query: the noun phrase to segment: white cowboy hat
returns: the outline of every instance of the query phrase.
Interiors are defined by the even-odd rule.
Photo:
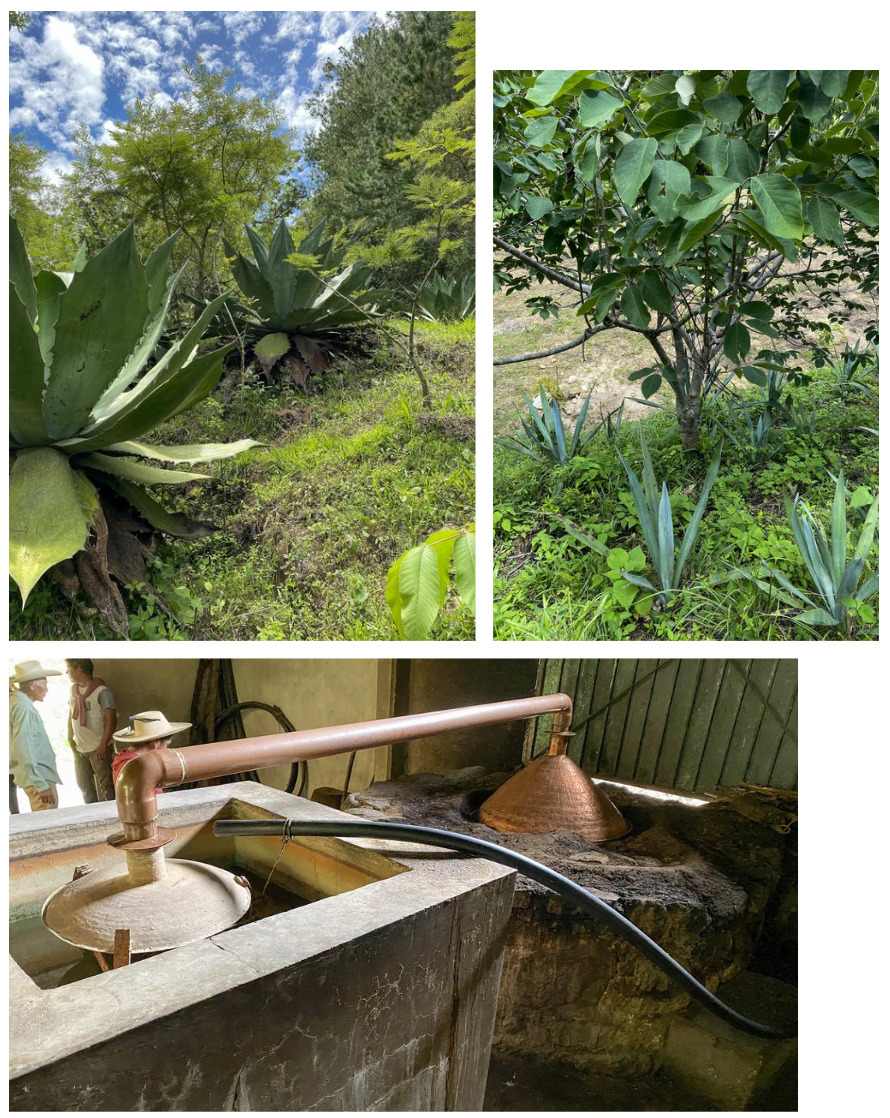
[[[45,668],[36,660],[22,662],[15,665],[14,674],[8,678],[11,683],[20,683],[39,680],[51,676],[63,675],[61,671]]]
[[[130,717],[128,727],[113,734],[114,740],[126,744],[139,744],[170,737],[189,728],[192,724],[188,722],[169,722],[161,711],[146,711]]]

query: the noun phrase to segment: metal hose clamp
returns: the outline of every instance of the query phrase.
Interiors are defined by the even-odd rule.
[[[183,754],[181,750],[169,747],[167,751],[177,756],[181,767],[181,779],[180,783],[184,783],[187,781],[188,773],[188,768]]]

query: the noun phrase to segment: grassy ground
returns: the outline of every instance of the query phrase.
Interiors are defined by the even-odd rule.
[[[500,446],[495,449],[495,634],[497,639],[563,639],[762,640],[837,639],[838,632],[801,624],[794,619],[801,612],[777,601],[750,581],[726,577],[731,565],[759,572],[763,560],[813,597],[815,593],[795,544],[784,507],[784,495],[798,491],[825,527],[830,521],[834,483],[831,474],[843,469],[850,494],[859,490],[859,501],[877,492],[877,437],[854,427],[877,427],[877,378],[874,374],[871,395],[838,386],[825,372],[816,372],[810,385],[793,390],[795,405],[816,416],[813,433],[797,429],[786,417],[778,423],[775,450],[767,461],[753,461],[750,451],[725,441],[722,464],[683,585],[669,610],[661,611],[649,592],[632,587],[597,554],[570,536],[554,515],[566,517],[606,545],[636,554],[639,573],[653,577],[630,490],[614,444],[601,431],[585,453],[563,469],[546,467]],[[644,427],[658,482],[667,481],[678,537],[690,518],[719,432],[704,435],[702,456],[690,457],[682,450],[674,417],[666,411],[623,424],[617,444],[639,477],[642,471],[639,431]],[[877,638],[876,597],[855,624],[854,635],[863,640]],[[848,501],[849,542],[857,535],[867,504],[852,510]],[[877,542],[868,569],[877,568]],[[754,402],[758,392],[750,388],[744,395]]]
[[[173,613],[167,615],[152,597],[131,592],[131,637],[137,639],[328,640],[395,639],[396,635],[384,598],[386,571],[398,555],[442,526],[462,526],[474,519],[474,323],[470,319],[459,326],[421,325],[418,350],[435,400],[431,411],[421,411],[418,381],[399,348],[383,336],[370,356],[345,361],[326,374],[323,392],[309,395],[250,382],[212,397],[153,435],[153,442],[170,443],[229,441],[250,436],[267,445],[217,466],[217,481],[175,491],[180,510],[221,527],[221,532],[196,542],[163,541],[151,575]],[[35,590],[24,614],[12,604],[12,639],[111,638],[103,625],[63,599],[47,575]],[[458,601],[449,600],[429,639],[473,639],[474,619]]]

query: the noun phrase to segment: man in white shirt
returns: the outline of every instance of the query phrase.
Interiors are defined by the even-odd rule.
[[[69,705],[68,740],[73,752],[78,785],[87,804],[115,799],[111,771],[112,737],[116,729],[117,717],[114,698],[102,679],[93,677],[94,664],[90,659],[66,659],[67,673],[72,682]]]

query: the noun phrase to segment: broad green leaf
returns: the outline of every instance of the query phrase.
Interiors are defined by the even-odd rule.
[[[579,103],[578,120],[582,127],[587,128],[595,127],[610,119],[618,109],[622,107],[623,102],[617,99],[608,92],[600,91],[595,92],[585,91],[580,96]]]
[[[73,471],[66,455],[47,447],[22,451],[17,454],[9,477],[9,524],[10,572],[21,592],[24,605],[31,590],[43,573],[59,562],[72,556],[85,545],[98,503],[98,496],[93,486],[84,478]]]
[[[533,147],[545,147],[553,140],[560,120],[552,115],[530,121],[524,132],[524,138],[527,144]]]
[[[444,601],[440,588],[438,561],[434,549],[424,544],[408,550],[402,558],[398,573],[398,593],[400,601],[400,612],[405,638],[409,640],[426,640]]]
[[[689,222],[684,229],[678,246],[676,259],[670,258],[665,254],[666,263],[676,263],[678,259],[707,235],[721,219],[721,214],[707,216],[699,221],[695,222]]]
[[[696,83],[694,78],[688,75],[685,75],[677,79],[675,86],[676,91],[681,102],[684,106],[688,106],[696,90]]]
[[[766,229],[776,237],[800,240],[803,235],[803,226],[801,197],[797,187],[784,176],[776,174],[763,174],[750,180],[750,189],[753,197],[763,216]]]
[[[758,110],[768,116],[775,116],[784,104],[786,91],[792,75],[792,71],[768,70],[753,70],[748,73],[747,84],[747,91],[751,96]]]
[[[20,232],[16,221],[10,213],[9,222],[10,264],[10,282],[14,286],[32,324],[36,319],[36,295],[31,264]]]
[[[846,70],[808,70],[809,75],[813,82],[826,94],[832,98],[841,96],[845,91],[852,71]]]
[[[690,171],[681,163],[674,160],[657,160],[653,166],[647,187],[647,200],[651,209],[664,224],[668,224],[675,215],[675,203],[680,196],[689,192],[691,181]]]
[[[660,111],[644,122],[645,129],[647,134],[659,138],[677,134],[690,125],[701,126],[700,117],[695,112],[685,109],[669,109]]]
[[[835,626],[839,623],[830,613],[819,607],[802,612],[793,618],[796,622],[817,626]]]
[[[611,549],[606,558],[606,564],[608,569],[619,571],[627,565],[629,556],[627,551],[619,547]]]
[[[800,89],[797,96],[801,109],[805,116],[811,123],[815,123],[822,119],[831,107],[831,98],[813,82],[807,74],[801,71],[798,75]]]
[[[697,120],[688,124],[678,132],[674,138],[674,142],[681,155],[686,156],[691,150],[700,140],[703,130],[703,126],[700,120]]]
[[[402,601],[399,589],[399,578],[401,565],[405,555],[401,555],[388,570],[384,596],[400,637],[405,640],[405,634],[401,614]]]
[[[760,165],[760,160],[756,151],[743,139],[739,137],[732,137],[727,143],[726,176],[738,183],[743,183],[756,173]]]
[[[672,300],[668,288],[657,271],[647,269],[640,277],[639,284],[642,295],[645,301],[652,310],[665,314],[671,313],[672,307]]]
[[[629,207],[633,205],[643,184],[651,173],[657,149],[657,141],[652,138],[637,138],[631,140],[623,147],[614,163],[613,176],[616,189],[621,197]]]
[[[726,137],[719,133],[706,133],[698,143],[695,150],[697,158],[709,168],[715,175],[722,176],[727,170],[728,142]]]
[[[290,348],[290,338],[286,333],[278,332],[265,335],[254,344],[254,352],[259,359],[264,368],[271,368]]]
[[[855,217],[869,227],[874,227],[878,225],[879,216],[878,201],[877,197],[864,191],[853,190],[841,192],[835,200]]]
[[[209,479],[210,475],[174,470],[167,470],[140,462],[134,462],[122,457],[115,457],[102,453],[92,453],[76,457],[76,465],[80,467],[112,474],[138,484],[176,484]]]
[[[721,123],[726,124],[733,124],[739,117],[742,107],[742,102],[737,98],[725,92],[706,99],[703,103],[705,111]]]
[[[659,74],[653,78],[646,84],[641,92],[641,99],[653,102],[675,91],[676,80],[676,76],[669,72]]]
[[[640,289],[637,285],[628,285],[623,291],[620,304],[622,315],[632,324],[643,329],[648,328],[650,320],[650,313],[644,302]]]
[[[457,530],[452,528],[445,528],[432,533],[425,541],[426,546],[433,548],[436,554],[439,572],[440,592],[443,602],[447,592],[452,554],[459,534]]]
[[[455,589],[459,595],[471,611],[475,614],[476,566],[476,557],[475,550],[476,540],[475,529],[471,528],[461,534],[455,543],[453,556]]]
[[[45,432],[42,420],[42,398],[44,386],[44,363],[32,322],[14,284],[10,280],[9,287],[10,336],[9,351],[9,422],[11,439],[19,446],[39,446],[51,441]]]
[[[768,377],[764,371],[755,366],[744,366],[742,369],[742,374],[747,381],[760,387],[766,387],[768,383]]]
[[[56,439],[69,437],[85,426],[93,407],[117,374],[142,336],[148,314],[149,288],[144,268],[137,252],[133,227],[131,226],[87,262],[61,297],[53,355],[43,405],[44,422],[48,434]]]
[[[815,194],[807,202],[807,218],[812,226],[815,234],[819,239],[839,246],[844,243],[843,233],[840,224],[837,207],[831,202]]]
[[[641,386],[641,390],[644,397],[647,400],[655,394],[661,386],[662,381],[662,377],[659,373],[654,373],[644,379]]]
[[[128,441],[112,444],[104,448],[108,454],[133,455],[160,461],[190,463],[214,461],[231,457],[263,444],[251,439],[245,439],[225,444],[203,444],[176,446],[162,445],[152,445],[136,441]]]
[[[703,198],[692,195],[681,196],[676,203],[676,212],[689,221],[701,221],[725,206],[725,199],[736,191],[737,183],[731,179],[722,178],[714,176],[709,176],[705,178],[709,191]],[[693,182],[699,183],[700,179]]]
[[[755,319],[761,322],[770,322],[774,315],[774,310],[769,304],[761,300],[748,300],[739,307],[739,312],[743,317]]]
[[[533,195],[526,198],[525,207],[528,214],[534,220],[539,220],[553,209],[553,204],[550,198],[536,195]]]
[[[734,322],[726,328],[724,336],[724,351],[731,362],[736,366],[740,365],[749,352],[751,340],[749,330],[740,322]]]
[[[526,99],[539,106],[547,106],[564,94],[574,88],[587,78],[593,75],[596,71],[546,70],[537,76],[534,86],[526,93]]]

